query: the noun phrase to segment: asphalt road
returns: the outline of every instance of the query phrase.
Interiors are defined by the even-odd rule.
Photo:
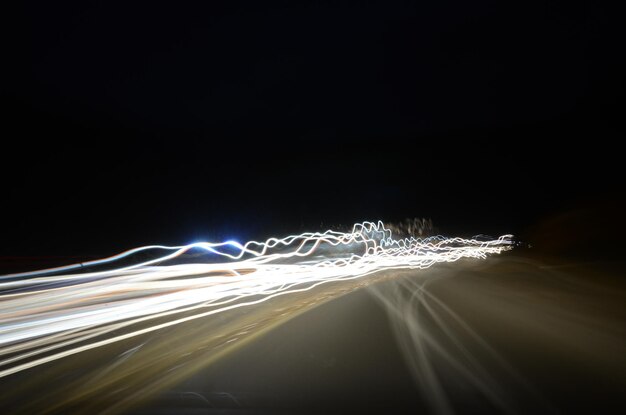
[[[88,352],[0,379],[0,400],[10,413],[106,413],[167,414],[404,412],[441,413],[461,412],[566,413],[577,411],[623,413],[626,408],[626,285],[624,262],[561,260],[518,251],[483,260],[465,260],[450,264],[438,264],[427,270],[380,273],[364,281],[327,284],[308,292],[275,298],[268,302],[184,324]]]
[[[192,409],[206,408],[207,413],[232,413],[260,410],[268,412],[356,413],[363,412],[390,413],[562,413],[583,412],[622,413],[626,407],[626,287],[619,263],[578,263],[556,264],[522,256],[510,255],[483,261],[472,261],[436,266],[428,271],[402,272],[368,287],[334,300],[298,316],[163,393],[147,407],[135,412],[140,414],[167,413],[185,400]]]

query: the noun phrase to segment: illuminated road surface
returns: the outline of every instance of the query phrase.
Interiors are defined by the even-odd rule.
[[[623,284],[606,271],[590,281],[588,268],[552,269],[516,256],[476,259],[510,248],[509,239],[442,241],[392,243],[381,228],[374,224],[364,231],[326,234],[322,245],[311,244],[308,236],[293,243],[302,250],[282,249],[220,262],[218,266],[190,274],[190,263],[198,259],[188,251],[171,259],[179,262],[165,268],[162,261],[141,265],[127,264],[110,275],[106,269],[78,274],[74,282],[49,276],[13,276],[5,280],[3,324],[4,375],[0,380],[0,401],[13,412],[30,413],[196,413],[202,411],[220,413],[252,411],[323,412],[372,409],[417,410],[446,413],[465,408],[492,409],[497,412],[519,409],[546,411],[589,404],[623,403],[618,397],[625,378]],[[289,270],[290,283],[260,278],[252,285],[243,284],[267,270]],[[31,301],[21,309],[5,299],[30,298],[44,291],[49,302],[39,301],[34,315]],[[210,282],[227,276],[238,292],[213,298],[205,295],[223,293],[222,285]],[[564,399],[572,387],[583,388],[587,393]],[[15,281],[39,279],[36,285],[15,285]],[[218,251],[235,257],[242,251]],[[116,312],[106,312],[109,298]],[[48,324],[38,324],[44,315]],[[311,255],[319,252],[323,261]]]
[[[208,409],[220,413],[243,413],[247,410],[288,413],[565,413],[622,413],[626,406],[626,332],[626,284],[613,264],[547,264],[543,260],[507,255],[480,262],[469,260],[453,264],[442,264],[425,271],[404,271],[390,273],[374,284],[323,304],[297,316],[222,358],[163,392],[136,414],[160,414],[176,408],[176,413],[188,413],[181,407]],[[219,412],[220,407],[232,412]]]

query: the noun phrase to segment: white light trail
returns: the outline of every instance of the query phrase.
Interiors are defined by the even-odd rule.
[[[305,291],[325,283],[357,279],[382,270],[397,269],[425,269],[438,262],[453,262],[463,258],[481,258],[513,248],[512,235],[505,235],[493,240],[436,237],[395,239],[381,221],[355,224],[351,232],[331,231],[293,235],[282,238],[271,238],[263,242],[250,241],[243,245],[232,241],[220,243],[196,243],[184,246],[149,246],[134,249],[106,259],[47,270],[0,276],[0,378],[46,363],[92,349],[174,325],[233,309],[263,302],[280,295]],[[135,264],[106,269],[136,256],[162,251],[166,253]]]

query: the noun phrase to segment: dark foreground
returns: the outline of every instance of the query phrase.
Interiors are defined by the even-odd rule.
[[[513,252],[483,261],[467,260],[451,264],[439,264],[428,270],[383,273],[358,283],[328,284],[306,293],[281,297],[260,305],[236,310],[88,352],[0,379],[0,397],[5,413],[120,413],[143,414],[350,413],[368,412],[387,413],[517,412],[528,413],[581,412],[624,413],[626,409],[626,285],[623,262],[576,262],[533,257],[523,252]]]

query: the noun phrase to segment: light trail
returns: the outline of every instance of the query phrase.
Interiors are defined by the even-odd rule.
[[[236,242],[210,243],[204,242],[181,246],[150,246],[138,248],[105,259],[46,270],[0,276],[0,378],[88,350],[196,319],[241,307],[261,303],[277,296],[306,291],[325,283],[359,279],[382,270],[397,269],[425,269],[439,262],[453,262],[463,258],[481,258],[513,248],[512,235],[506,235],[490,240],[438,237],[394,239],[391,231],[380,221],[355,224],[350,232],[331,231],[291,235],[284,238],[270,238],[264,242],[250,241],[243,245]],[[114,267],[137,256],[157,252],[165,254],[128,265]]]

